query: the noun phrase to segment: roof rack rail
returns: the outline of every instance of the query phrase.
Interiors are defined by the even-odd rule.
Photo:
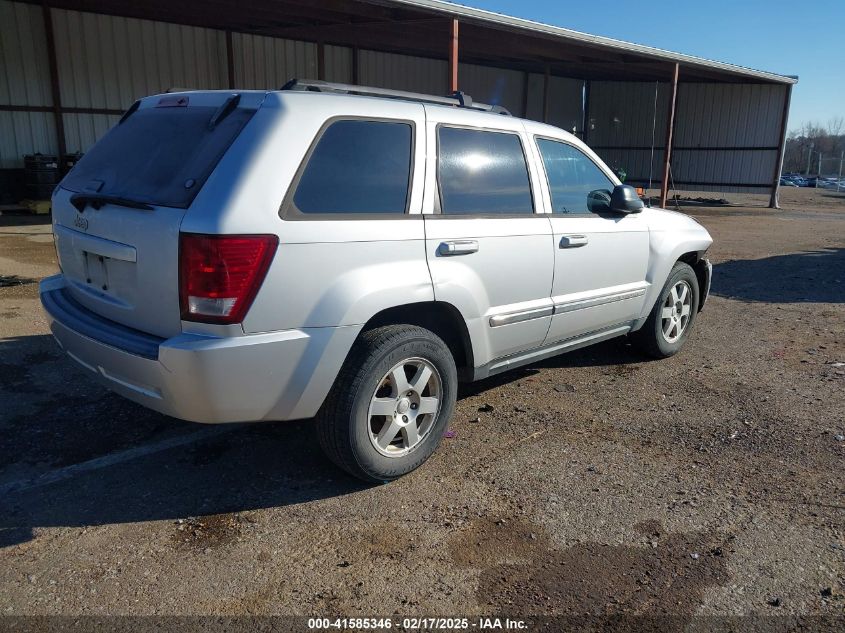
[[[511,116],[510,112],[502,106],[474,102],[470,96],[458,90],[449,96],[440,96],[380,88],[329,82],[318,80],[306,80],[293,78],[283,85],[279,90],[307,91],[348,94],[363,96],[372,96],[467,108],[504,115]]]

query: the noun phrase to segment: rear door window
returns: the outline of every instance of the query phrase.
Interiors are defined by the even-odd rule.
[[[326,128],[313,148],[297,184],[293,198],[292,211],[302,214],[405,214],[407,206],[412,163],[412,124],[404,122],[346,119],[333,122]]]
[[[213,106],[188,106],[184,107],[151,107],[138,109],[113,128],[88,151],[62,182],[61,187],[74,192],[84,192],[115,196],[159,206],[187,208],[219,161],[254,113],[254,109],[236,107],[220,119],[220,108]]]
[[[438,176],[441,200],[441,213],[461,215],[512,214],[533,214],[533,202],[527,166],[520,138],[518,134],[442,126],[438,130]]]
[[[591,213],[600,213],[609,211],[610,196],[614,185],[601,169],[587,156],[581,151],[569,144],[538,137],[537,142],[543,161],[547,177],[554,213],[582,214]]]

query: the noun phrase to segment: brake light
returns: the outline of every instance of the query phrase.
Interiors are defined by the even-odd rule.
[[[208,235],[181,233],[180,238],[180,299],[182,320],[227,324],[239,323],[243,320],[263,281],[278,245],[278,238],[274,235]]]

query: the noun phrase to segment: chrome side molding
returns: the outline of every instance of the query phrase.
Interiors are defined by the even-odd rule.
[[[555,303],[554,308],[554,313],[556,314],[569,312],[586,308],[593,307],[615,302],[643,296],[647,290],[644,288],[621,292],[617,292],[602,296],[579,300]]]
[[[490,317],[489,322],[490,327],[497,327],[569,312],[635,298],[643,296],[647,288],[638,288],[636,289],[616,292],[596,297],[555,303],[553,306],[547,306],[498,314]]]
[[[543,307],[502,314],[490,317],[489,321],[490,327],[497,327],[510,324],[522,322],[542,317],[551,316],[554,312],[553,306],[545,306]]]

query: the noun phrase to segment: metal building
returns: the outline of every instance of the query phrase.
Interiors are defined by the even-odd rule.
[[[276,88],[295,76],[440,94],[460,89],[478,100],[503,105],[515,114],[556,124],[583,137],[611,167],[624,170],[631,184],[661,186],[664,204],[669,189],[769,194],[771,207],[776,205],[791,89],[797,79],[600,37],[435,0],[149,0],[44,0],[40,2],[0,1],[0,171],[8,188],[14,185],[26,153],[63,154],[87,150],[137,97],[174,88]]]

